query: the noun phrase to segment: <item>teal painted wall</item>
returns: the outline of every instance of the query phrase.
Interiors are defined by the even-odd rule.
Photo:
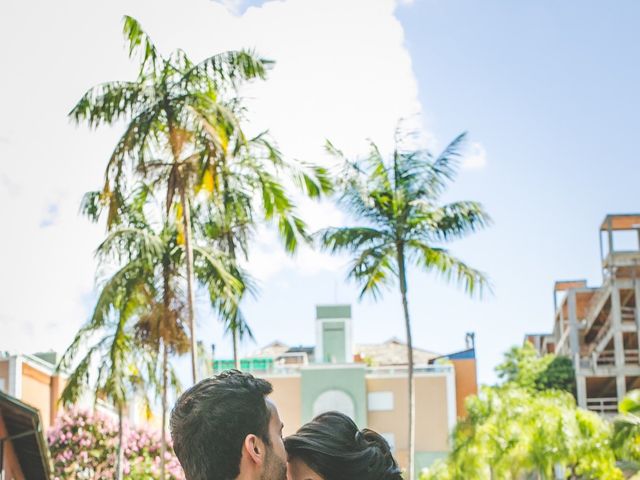
[[[323,393],[329,390],[340,390],[350,396],[355,406],[355,416],[354,420],[360,428],[365,427],[367,420],[367,409],[365,375],[365,366],[357,366],[352,367],[328,368],[310,368],[301,370],[302,408],[302,416],[301,420],[303,424],[313,419],[313,405],[316,399]]]
[[[340,322],[323,322],[323,357],[322,361],[326,363],[346,363],[346,342],[345,321]]]
[[[327,305],[325,306],[316,306],[316,319],[340,319],[351,318],[351,305]]]

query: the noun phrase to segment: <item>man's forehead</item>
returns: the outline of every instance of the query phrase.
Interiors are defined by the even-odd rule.
[[[271,420],[280,423],[280,419],[277,407],[271,399],[267,398],[265,400],[267,407],[268,408],[270,412]]]

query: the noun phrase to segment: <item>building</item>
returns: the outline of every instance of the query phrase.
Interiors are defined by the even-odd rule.
[[[37,409],[40,413],[43,427],[45,431],[54,422],[59,409],[58,400],[64,387],[64,379],[55,372],[57,358],[54,353],[42,353],[30,355],[0,353],[0,391],[5,393]]]
[[[9,395],[39,411],[43,429],[45,432],[54,422],[61,408],[59,400],[66,383],[66,376],[56,372],[56,366],[59,359],[55,352],[50,352],[31,354],[12,354],[0,352],[0,392]],[[135,424],[149,423],[144,412],[143,403],[140,398],[134,396],[126,412],[128,422]],[[116,418],[117,414],[113,407],[102,401],[94,402],[91,394],[87,393],[78,403],[79,407],[90,409],[96,408],[101,412]]]
[[[388,441],[401,465],[406,467],[408,456],[408,394],[406,345],[395,338],[380,344],[357,345],[353,343],[351,309],[349,305],[316,306],[316,345],[312,347],[290,347],[277,341],[241,361],[242,368],[270,381],[275,389],[272,398],[277,405],[285,426],[285,435],[293,433],[302,425],[320,413],[331,410],[341,411],[353,418],[360,427],[369,427],[381,433]],[[414,348],[416,403],[416,473],[428,466],[437,459],[446,456],[450,448],[450,434],[459,416],[464,415],[464,399],[469,395],[477,393],[475,350],[471,344],[468,349],[451,355],[443,356],[419,348]],[[233,367],[233,360],[214,360],[214,370],[219,371]]]
[[[43,433],[42,422],[38,411],[13,397],[0,392],[0,480],[49,480],[51,476],[48,448]]]
[[[590,288],[585,280],[559,281],[554,285],[554,300],[555,314],[552,333],[548,334],[527,335],[527,339],[542,353],[555,353],[573,358],[576,375],[577,401],[579,406],[603,414],[616,414],[618,403],[629,390],[640,387],[640,214],[607,215],[600,227],[600,259],[602,270],[602,286]]]

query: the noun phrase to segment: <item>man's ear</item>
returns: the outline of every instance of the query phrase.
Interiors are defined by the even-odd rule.
[[[248,434],[245,438],[243,446],[248,459],[254,464],[260,466],[264,463],[265,459],[266,451],[266,447],[262,439],[257,436],[253,434]]]

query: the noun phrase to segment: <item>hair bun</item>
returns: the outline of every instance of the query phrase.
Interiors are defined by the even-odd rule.
[[[388,442],[382,435],[372,430],[366,428],[358,432],[363,441],[367,443],[367,448],[370,452],[370,470],[376,473],[376,478],[383,480],[398,480],[402,479],[401,472],[393,456]]]

